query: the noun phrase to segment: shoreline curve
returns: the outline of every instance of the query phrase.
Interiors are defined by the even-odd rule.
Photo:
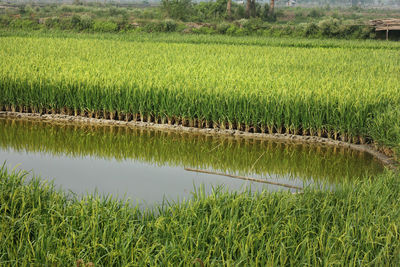
[[[58,122],[74,124],[89,124],[113,126],[131,127],[132,128],[138,127],[164,131],[175,131],[191,133],[198,133],[208,135],[230,136],[235,137],[253,139],[259,139],[275,141],[281,141],[295,143],[302,143],[335,146],[347,148],[368,153],[378,160],[386,167],[393,170],[397,170],[399,165],[393,158],[375,149],[373,145],[367,144],[356,144],[315,136],[308,136],[288,134],[284,133],[285,134],[253,133],[237,130],[206,128],[200,128],[178,125],[162,124],[150,122],[132,121],[127,122],[125,121],[105,119],[88,118],[88,117],[57,114],[26,113],[6,111],[0,111],[0,118],[10,118],[19,119],[38,120],[50,123]]]

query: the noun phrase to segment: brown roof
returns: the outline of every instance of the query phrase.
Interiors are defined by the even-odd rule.
[[[400,30],[400,19],[375,19],[377,20],[372,20],[370,21],[370,25],[374,26],[376,31],[391,30]]]

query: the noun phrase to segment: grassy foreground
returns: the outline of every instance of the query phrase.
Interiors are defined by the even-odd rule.
[[[304,193],[294,195],[286,192],[253,194],[247,193],[225,193],[217,190],[207,197],[199,190],[190,201],[170,204],[153,211],[143,212],[125,202],[89,196],[80,199],[74,198],[35,178],[31,179],[25,172],[8,171],[3,165],[0,172],[0,264],[27,265],[37,264],[73,266],[78,259],[93,262],[96,266],[191,265],[196,258],[200,259],[207,265],[223,264],[230,265],[266,265],[270,266],[287,265],[394,265],[400,263],[400,210],[398,206],[400,199],[400,175],[388,172],[378,177],[351,184],[340,185],[334,192],[325,192],[307,188]]]

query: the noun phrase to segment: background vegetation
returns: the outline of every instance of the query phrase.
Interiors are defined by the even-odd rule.
[[[283,36],[325,38],[366,39],[383,38],[385,36],[376,35],[373,28],[368,25],[368,20],[372,19],[392,17],[399,18],[399,12],[395,9],[370,9],[359,7],[331,7],[327,5],[316,7],[281,7],[273,9],[265,2],[252,2],[250,12],[245,4],[231,3],[231,12],[227,12],[228,0],[221,0],[206,2],[193,2],[189,0],[163,0],[160,5],[138,4],[106,4],[90,2],[78,2],[74,5],[68,4],[29,4],[25,3],[0,5],[0,27],[9,29],[38,30],[52,30],[87,32],[169,32],[204,34],[223,34],[237,36],[257,35],[262,36]],[[398,34],[392,33],[391,38],[399,38]]]

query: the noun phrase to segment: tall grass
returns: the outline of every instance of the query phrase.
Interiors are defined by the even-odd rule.
[[[0,104],[2,109],[9,110],[79,114],[91,117],[176,123],[191,126],[229,128],[260,132],[306,134],[322,136],[358,143],[372,140],[380,135],[371,136],[371,126],[389,106],[398,107],[400,102],[399,69],[396,50],[383,49],[323,48],[243,46],[220,44],[198,44],[168,43],[148,40],[144,42],[129,42],[114,40],[59,38],[37,38],[5,37],[0,39]]]
[[[400,264],[400,239],[399,232],[400,212],[398,205],[400,198],[399,176],[389,172],[379,176],[375,180],[368,179],[354,183],[341,185],[330,193],[307,187],[303,194],[291,194],[287,192],[251,194],[247,193],[227,193],[219,189],[207,197],[199,189],[190,201],[165,205],[154,211],[142,211],[126,202],[90,196],[78,199],[56,190],[52,185],[31,177],[24,172],[9,171],[3,166],[0,171],[0,265],[74,265],[78,259],[100,266],[109,265],[123,266],[132,265],[190,265],[198,258],[207,265],[266,265],[270,266],[285,265],[377,265],[394,266]]]

